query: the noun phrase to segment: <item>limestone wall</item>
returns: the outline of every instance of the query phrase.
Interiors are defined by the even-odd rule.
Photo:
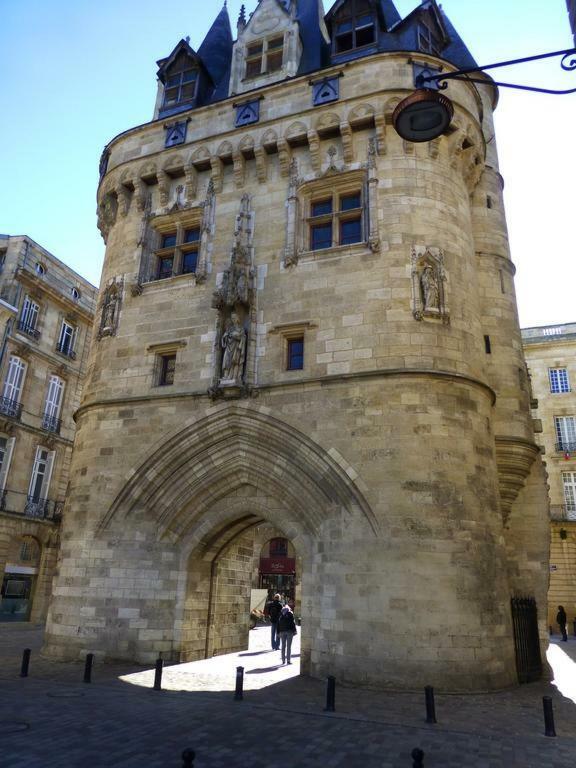
[[[515,680],[510,598],[517,593],[543,596],[541,567],[548,547],[539,537],[528,542],[529,526],[541,530],[543,476],[529,411],[527,382],[521,378],[522,355],[494,149],[486,150],[490,120],[482,122],[479,90],[458,82],[450,86],[457,110],[451,135],[423,146],[404,143],[389,126],[393,107],[412,86],[405,55],[389,54],[346,64],[339,103],[312,109],[307,78],[268,87],[259,125],[233,132],[231,103],[223,102],[197,112],[185,146],[162,152],[163,127],[153,122],[111,141],[109,170],[99,189],[100,225],[107,240],[97,339],[92,345],[90,374],[80,412],[60,572],[49,617],[46,652],[67,659],[91,650],[101,655],[151,662],[160,650],[171,658],[197,658],[240,646],[242,631],[228,609],[232,595],[247,596],[251,572],[247,530],[266,521],[289,539],[302,559],[302,670],[309,675],[335,674],[343,682],[410,687],[431,683],[445,689],[485,689],[511,685]],[[241,250],[251,261],[247,324],[248,351],[242,387],[220,386],[222,319],[218,303],[231,256]],[[342,189],[362,191],[362,242],[313,251],[308,242],[310,199]],[[202,238],[197,273],[151,280],[149,267],[162,232],[192,224],[201,226]],[[304,337],[304,369],[286,371],[286,341],[296,331]],[[157,387],[157,357],[167,349],[177,354],[173,385]],[[436,271],[438,296],[428,307],[420,280],[425,263]],[[491,92],[487,88],[482,109],[491,109]],[[213,625],[231,629],[216,636]]]

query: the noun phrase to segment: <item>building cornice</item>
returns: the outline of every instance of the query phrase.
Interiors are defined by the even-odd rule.
[[[376,369],[371,371],[365,371],[354,373],[328,375],[259,385],[251,388],[250,393],[251,397],[258,397],[260,393],[265,393],[270,391],[303,387],[322,387],[370,379],[395,378],[431,378],[474,387],[480,389],[490,398],[492,407],[496,402],[496,392],[486,382],[471,376],[454,372],[429,369]],[[177,400],[196,399],[205,399],[212,402],[212,396],[205,390],[199,391],[168,394],[164,393],[160,395],[152,394],[119,398],[112,398],[105,400],[97,400],[83,404],[74,414],[74,419],[76,423],[86,412],[97,409],[138,404],[169,402]]]

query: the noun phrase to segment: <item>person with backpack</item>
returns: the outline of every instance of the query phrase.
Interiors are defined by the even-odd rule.
[[[278,623],[282,610],[282,605],[279,594],[275,594],[273,600],[268,605],[268,614],[271,625],[271,645],[273,650],[280,650],[280,639],[278,633]]]
[[[278,624],[278,631],[281,643],[281,652],[282,664],[286,663],[291,665],[291,649],[292,641],[297,632],[296,624],[293,613],[289,606],[285,605],[282,609]]]

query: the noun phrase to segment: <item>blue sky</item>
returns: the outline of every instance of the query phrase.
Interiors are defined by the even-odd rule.
[[[192,46],[197,48],[221,6],[219,2],[133,0],[0,0],[0,49],[2,118],[0,122],[0,233],[27,234],[97,285],[105,249],[96,227],[95,204],[99,156],[105,144],[118,132],[151,119],[156,93],[156,60],[168,54],[181,37],[190,36]],[[573,219],[576,154],[573,137],[576,96],[539,96],[502,89],[497,116],[497,135],[506,201],[522,325],[542,325],[576,320]],[[443,0],[444,9],[480,64],[570,47],[572,43],[564,0]],[[543,62],[505,72],[509,80],[560,88],[576,87],[576,73],[562,73],[557,62]],[[404,16],[417,5],[417,0],[397,0],[398,11]],[[232,0],[227,4],[234,24],[241,0]],[[253,10],[257,0],[246,0],[247,11]]]

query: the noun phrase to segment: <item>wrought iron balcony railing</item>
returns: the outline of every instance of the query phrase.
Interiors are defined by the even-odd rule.
[[[60,433],[61,425],[61,419],[49,414],[44,413],[42,420],[42,428],[47,431],[58,434]]]
[[[562,452],[569,453],[576,452],[576,442],[561,441],[556,443],[555,448],[556,452]]]
[[[572,521],[576,522],[576,502],[571,502],[560,505],[550,505],[550,516],[552,521]]]
[[[22,405],[20,402],[4,397],[0,397],[0,413],[6,416],[8,416],[16,419],[20,419],[22,410]]]
[[[17,325],[18,331],[24,333],[37,341],[39,339],[41,334],[35,327],[30,325],[23,321],[19,321]]]
[[[56,351],[65,356],[73,360],[77,359],[76,358],[76,354],[72,348],[68,344],[57,343],[56,347]]]
[[[12,514],[25,516],[29,518],[46,520],[57,523],[61,520],[63,503],[52,499],[45,499],[39,498],[9,489],[5,489],[0,492],[0,511]]]

